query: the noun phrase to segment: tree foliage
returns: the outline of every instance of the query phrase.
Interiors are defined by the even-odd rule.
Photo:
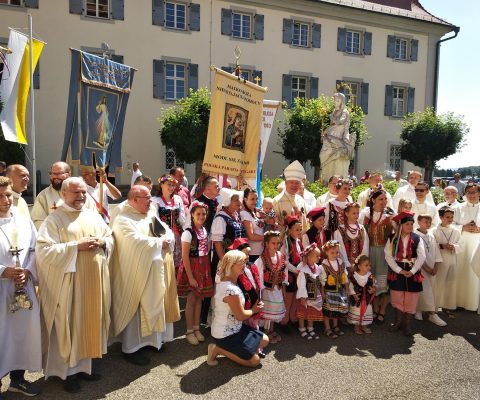
[[[0,124],[0,160],[5,161],[7,165],[14,164],[24,164],[25,160],[25,157],[22,145],[18,143],[7,141],[5,140],[2,129]],[[0,114],[3,108],[3,104],[0,100]]]
[[[325,130],[330,125],[330,115],[334,108],[334,102],[333,97],[323,96],[313,99],[307,99],[295,98],[293,108],[285,110],[285,119],[283,129],[278,127],[279,141],[283,152],[283,156],[290,161],[297,160],[302,163],[310,162],[311,166],[316,167],[320,166],[319,156],[322,145],[320,139],[320,132]],[[351,120],[350,127],[350,131],[356,133],[356,147],[363,145],[368,136],[367,129],[364,122],[364,113],[360,107],[353,107],[348,103]]]
[[[196,92],[191,89],[188,96],[176,102],[176,107],[162,109],[162,114],[158,119],[161,125],[159,130],[162,143],[165,147],[174,151],[177,158],[188,163],[194,163],[203,159],[205,151],[211,103],[210,94],[207,88],[200,88]]]
[[[434,111],[434,109],[429,107],[425,111],[408,114],[405,116],[402,126],[401,138],[403,141],[401,149],[402,158],[418,166],[425,168],[425,179],[431,181],[433,170],[437,161],[456,153],[463,145],[465,136],[469,130],[461,117],[456,116],[452,113],[437,115]]]

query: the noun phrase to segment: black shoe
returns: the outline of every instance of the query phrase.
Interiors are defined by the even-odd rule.
[[[263,359],[266,357],[266,353],[262,352],[264,351],[259,351],[258,354],[259,357]]]
[[[76,375],[70,375],[72,376],[67,376],[63,386],[64,390],[68,392],[69,393],[78,393],[81,389],[78,379]]]
[[[145,356],[140,352],[142,351],[136,351],[138,352],[130,353],[123,353],[124,357],[126,361],[139,366],[145,366],[149,364],[150,363],[150,359]]]
[[[17,382],[10,381],[10,387],[9,385],[8,391],[14,392],[21,393],[27,396],[32,397],[37,395],[40,394],[41,390],[39,386],[33,383],[29,382],[24,379],[21,380]]]
[[[81,372],[76,374],[78,378],[82,379],[86,381],[97,381],[101,379],[102,377],[100,374],[93,372],[90,374],[88,374],[84,372]]]

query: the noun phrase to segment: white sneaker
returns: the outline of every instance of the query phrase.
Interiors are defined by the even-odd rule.
[[[414,318],[419,321],[422,321],[423,319],[423,317],[422,312],[418,311],[420,312],[416,312]]]
[[[437,314],[430,314],[428,320],[429,318],[429,321],[437,325],[438,326],[445,326],[448,324],[440,318]]]

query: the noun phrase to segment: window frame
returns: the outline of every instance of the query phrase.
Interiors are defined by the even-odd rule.
[[[174,150],[169,148],[165,148],[165,166],[167,171],[168,171],[174,167],[177,166],[182,168],[185,169],[185,162],[178,159],[176,155]],[[170,159],[172,160],[172,164],[170,165],[168,160]]]
[[[296,47],[305,48],[309,48],[311,47],[312,25],[310,22],[303,21],[301,20],[297,20],[293,19],[292,22],[292,36],[291,45]],[[300,36],[297,44],[295,41],[295,29],[298,24],[300,35],[301,33],[301,27],[305,25],[307,29],[305,41],[306,43],[305,45],[301,44],[301,39],[304,37]]]
[[[401,143],[396,143],[390,142],[388,143],[387,164],[391,171],[395,171],[398,170],[402,171],[403,169],[403,161],[401,157]],[[395,149],[399,149],[399,155],[395,155]],[[392,151],[394,151],[393,157],[392,155]]]
[[[171,29],[179,31],[187,31],[188,25],[188,7],[186,3],[179,1],[165,1],[164,8],[165,17],[164,22],[164,27],[168,29]],[[167,17],[167,7],[170,3],[174,5],[174,25],[176,26],[169,26],[168,23],[169,23]],[[180,6],[184,8],[184,25],[182,29],[182,27],[178,27],[177,14],[177,7],[179,7]]]
[[[395,37],[395,49],[394,60],[401,61],[409,61],[410,55],[410,49],[409,44],[410,40],[404,37]],[[404,56],[405,57],[400,57],[402,50],[402,43],[405,43]],[[400,50],[397,53],[397,44],[399,45],[398,49]]]
[[[292,75],[291,91],[292,101],[293,101],[297,98],[299,98],[308,99],[310,94],[309,91],[310,91],[309,84],[309,77],[305,76],[297,75]],[[304,89],[300,89],[300,80],[304,80],[305,82],[305,87]],[[297,96],[294,95],[295,91],[297,94],[305,92],[305,97]],[[296,89],[294,82],[297,81],[296,84]]]
[[[394,118],[403,118],[405,114],[406,116],[408,104],[408,91],[407,87],[393,85],[392,92],[392,115],[390,115]],[[399,102],[401,101],[403,105],[403,112],[399,114]],[[398,97],[401,89],[403,92],[403,98]],[[397,91],[397,98],[395,95]]]
[[[84,16],[86,17],[93,18],[97,18],[103,20],[110,20],[111,18],[111,0],[107,0],[107,12],[106,10],[107,15],[106,17],[102,16],[99,15],[99,5],[100,7],[99,1],[102,1],[100,0],[84,0]],[[87,7],[89,2],[95,3],[95,15],[88,14],[88,10]]]
[[[239,11],[237,10],[232,10],[231,18],[232,20],[232,30],[231,37],[235,39],[249,40],[253,40],[254,19],[253,15],[251,13]],[[249,33],[248,37],[246,37],[242,36],[243,32],[243,17],[248,17],[249,19]],[[235,35],[234,23],[235,15],[240,16],[240,36]]]
[[[17,7],[21,7],[25,5],[24,0],[18,0],[19,4],[11,4],[11,2],[12,0],[7,0],[7,3],[0,3],[0,6],[6,6]],[[14,1],[16,0],[13,0]]]
[[[182,62],[170,61],[165,60],[165,83],[164,81],[165,87],[165,101],[175,101],[183,99],[186,95],[188,86],[187,75],[188,71],[187,64]],[[169,92],[167,82],[172,79],[174,83],[174,97],[169,97]],[[177,81],[183,81],[183,94],[181,97],[177,97]],[[183,66],[183,77],[176,77],[177,71],[177,66]],[[174,65],[174,76],[169,76],[167,70],[168,65]]]
[[[356,106],[361,107],[361,86],[362,82],[356,81],[342,81],[347,87],[347,89],[344,94],[346,99],[346,103],[347,105],[352,97],[355,99],[355,103],[350,105],[353,107]],[[349,89],[353,87],[353,84],[356,88],[356,92],[355,94],[351,94],[353,91]]]
[[[363,36],[364,32],[358,30],[352,29],[348,29],[347,27],[345,34],[345,52],[346,54],[355,55],[361,55],[362,53],[363,45],[362,47],[363,41]],[[358,51],[351,51],[348,47],[348,39],[349,33],[352,34],[357,34],[358,36]],[[353,39],[352,42],[353,44]]]

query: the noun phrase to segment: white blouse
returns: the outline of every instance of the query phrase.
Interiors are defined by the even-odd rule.
[[[226,296],[239,296],[242,305],[245,305],[245,298],[240,288],[235,284],[230,281],[221,281],[216,284],[214,300],[214,316],[211,328],[211,336],[217,339],[221,339],[235,334],[239,332],[242,326],[242,321],[237,320],[231,310],[229,304],[223,301]]]

